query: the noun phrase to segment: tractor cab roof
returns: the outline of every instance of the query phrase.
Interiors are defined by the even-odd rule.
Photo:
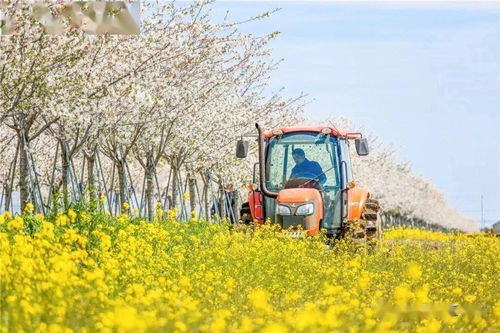
[[[360,137],[360,133],[356,132],[353,132],[345,130],[339,130],[335,128],[327,126],[305,126],[301,127],[282,127],[263,133],[264,138],[267,139],[275,136],[289,133],[300,132],[311,132],[329,134],[334,136],[339,137],[350,139],[354,139]]]

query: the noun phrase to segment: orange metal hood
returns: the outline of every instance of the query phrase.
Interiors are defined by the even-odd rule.
[[[321,195],[318,190],[309,188],[292,188],[290,189],[284,189],[279,192],[277,199],[278,202],[287,203],[297,203],[314,201],[319,202],[322,200]]]

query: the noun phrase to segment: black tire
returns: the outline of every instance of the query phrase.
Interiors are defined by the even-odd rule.
[[[382,237],[382,232],[380,216],[380,205],[378,201],[373,199],[369,198],[366,203],[364,211],[362,215],[363,219],[375,227],[375,230],[370,232],[369,233],[367,229],[367,240],[374,240],[381,241]]]
[[[252,219],[250,207],[248,202],[246,202],[242,204],[242,208],[240,210],[240,219],[242,223],[247,224],[247,225],[252,223]]]

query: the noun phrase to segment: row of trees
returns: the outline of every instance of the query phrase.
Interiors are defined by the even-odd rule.
[[[215,24],[211,18],[210,1],[199,1],[181,6],[174,3],[144,3],[142,7],[142,23],[140,36],[87,35],[79,28],[68,24],[60,36],[48,35],[41,24],[32,20],[29,4],[14,1],[7,8],[10,17],[15,17],[19,27],[2,39],[0,62],[2,157],[4,185],[8,194],[18,185],[22,207],[39,195],[33,185],[37,174],[42,175],[41,183],[50,184],[50,192],[62,191],[65,206],[71,199],[70,190],[75,161],[86,160],[86,186],[94,197],[97,154],[101,151],[116,171],[118,192],[122,203],[127,201],[127,164],[134,163],[141,165],[145,178],[146,211],[150,217],[154,214],[154,176],[157,168],[165,164],[177,174],[181,171],[192,177],[206,179],[207,169],[220,176],[231,175],[233,141],[241,134],[248,131],[255,119],[267,125],[291,121],[299,114],[300,99],[285,99],[267,89],[267,78],[277,64],[270,58],[268,44],[277,34],[255,36],[239,33],[238,28],[241,23],[225,20]],[[61,172],[53,176],[52,152],[56,149]],[[60,9],[63,1],[46,2],[55,15]],[[178,187],[174,185],[172,197],[175,205]],[[270,14],[265,13],[249,20],[258,20]],[[14,183],[11,178],[16,172],[19,176]]]
[[[191,3],[142,3],[141,35],[89,35],[73,25],[65,25],[61,36],[49,35],[40,23],[32,20],[29,2],[11,1],[6,8],[8,16],[16,18],[17,27],[7,36],[2,36],[0,52],[0,177],[4,210],[12,206],[12,194],[19,191],[22,210],[28,202],[35,202],[39,210],[49,206],[53,195],[60,192],[64,206],[84,195],[93,201],[102,195],[121,208],[123,203],[132,201],[136,190],[142,193],[143,200],[134,199],[142,214],[152,218],[156,211],[156,202],[167,196],[169,201],[161,204],[163,208],[178,207],[185,191],[189,193],[189,211],[198,208],[209,216],[214,180],[220,194],[223,186],[232,183],[240,186],[250,181],[253,160],[238,160],[234,158],[234,143],[243,135],[254,132],[253,125],[257,119],[265,128],[303,123],[302,110],[305,97],[284,98],[280,92],[270,91],[267,80],[278,64],[270,56],[269,44],[278,34],[259,36],[240,33],[239,26],[248,22],[214,21],[210,7],[212,0]],[[408,167],[395,161],[392,153],[380,144],[368,158],[355,160],[355,171],[361,183],[374,191],[386,209],[399,214],[414,216],[436,224],[469,230],[473,224],[448,207],[442,195],[426,182],[412,175]],[[45,1],[55,16],[62,9],[63,1]],[[271,13],[264,13],[248,20],[263,20]],[[337,119],[336,126],[352,125]]]

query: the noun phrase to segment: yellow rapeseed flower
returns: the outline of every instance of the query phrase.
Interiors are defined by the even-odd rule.
[[[268,313],[272,311],[272,307],[269,303],[269,293],[266,291],[262,289],[255,289],[257,290],[253,290],[248,294],[248,298],[255,310],[259,311],[268,312]]]
[[[80,214],[81,221],[86,224],[90,222],[92,217],[91,216],[90,214],[85,211],[82,211]]]
[[[185,332],[187,331],[187,327],[185,323],[181,321],[177,321],[174,323],[175,331],[178,332]]]
[[[66,226],[68,224],[68,220],[69,220],[67,215],[63,214],[59,214],[56,218],[56,224],[60,226]]]
[[[370,278],[367,272],[363,272],[363,273],[359,278],[357,283],[358,283],[359,288],[364,289],[366,289],[370,284]]]
[[[128,211],[130,208],[130,204],[128,202],[124,202],[122,205],[123,212],[124,211]]]
[[[10,221],[8,224],[8,228],[12,229],[13,230],[19,231],[23,229],[24,221],[22,217],[18,216]]]
[[[27,213],[31,213],[33,212],[35,208],[33,204],[30,202],[28,202],[25,207],[24,210]]]
[[[140,330],[142,330],[145,324],[141,319],[137,312],[135,308],[128,305],[122,305],[107,313],[103,315],[101,321],[104,327],[121,332],[134,332]]]
[[[261,332],[264,333],[285,333],[289,332],[289,329],[284,325],[278,322],[271,322],[264,327]]]
[[[429,319],[424,319],[422,322],[422,326],[418,326],[416,330],[417,333],[437,333],[441,331],[441,323],[437,320],[433,318]]]
[[[493,266],[500,251],[500,239],[482,234],[470,235],[436,233],[411,229],[388,230],[379,245],[367,251],[348,242],[337,242],[327,248],[321,238],[292,239],[276,232],[276,226],[235,228],[227,225],[194,220],[178,221],[171,210],[166,221],[158,218],[155,224],[125,214],[114,217],[104,217],[100,214],[82,210],[77,213],[81,223],[77,226],[70,222],[70,213],[45,217],[38,223],[30,216],[11,218],[0,215],[0,263],[0,284],[10,287],[3,291],[2,315],[9,320],[8,332],[267,332],[390,332],[409,331],[422,332],[486,331],[500,322],[500,303],[494,289],[498,274]]]
[[[407,268],[406,273],[407,277],[412,280],[419,280],[422,275],[422,270],[420,266],[418,264],[414,263],[410,263]]]
[[[497,300],[494,306],[494,313],[495,317],[499,319],[500,321],[500,300]]]
[[[168,219],[170,220],[174,220],[177,216],[177,209],[175,208],[173,209],[168,210],[167,215],[168,215]]]
[[[475,301],[477,297],[474,295],[469,294],[464,297],[466,298],[464,298],[466,302],[471,303],[475,302]]]
[[[406,306],[406,305],[413,296],[413,293],[409,290],[407,286],[403,285],[399,285],[401,286],[397,286],[394,290],[394,297],[395,303],[399,306]]]
[[[77,213],[72,209],[70,209],[72,208],[68,209],[67,213],[68,219],[69,217],[70,222],[74,223],[77,217]]]
[[[123,224],[127,223],[129,216],[126,214],[121,214],[116,218],[118,223]]]

